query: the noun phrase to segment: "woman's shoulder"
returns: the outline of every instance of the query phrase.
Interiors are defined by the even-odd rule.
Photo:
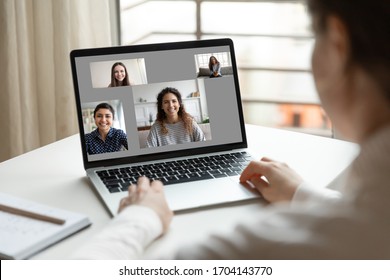
[[[121,129],[116,128],[112,127],[111,126],[110,131],[111,133],[116,134],[125,134],[125,132]]]
[[[159,121],[155,121],[152,125],[151,127],[151,131],[153,128],[153,130],[161,127],[161,125]]]
[[[85,134],[85,137],[93,137],[99,133],[98,130],[98,128],[95,129],[90,132]]]
[[[197,130],[201,130],[200,126],[199,125],[193,117],[192,119],[192,125],[193,129]]]
[[[191,117],[191,119],[192,125],[198,127],[199,125],[193,117]]]
[[[86,141],[90,140],[92,138],[92,134],[91,136],[92,132],[89,133],[86,133],[85,136],[84,135]]]

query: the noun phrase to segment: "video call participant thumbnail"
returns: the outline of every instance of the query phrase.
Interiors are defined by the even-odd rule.
[[[91,155],[103,153],[116,152],[124,150],[128,150],[127,134],[123,130],[114,128],[112,126],[115,115],[115,111],[111,105],[107,103],[101,103],[96,106],[94,113],[94,120],[97,127],[93,132],[85,134],[86,147],[87,153]]]
[[[191,115],[186,112],[180,92],[176,88],[166,87],[157,95],[157,104],[158,110],[156,122],[152,126],[147,139],[146,147],[155,147],[190,142],[205,141],[205,136],[203,132]]]

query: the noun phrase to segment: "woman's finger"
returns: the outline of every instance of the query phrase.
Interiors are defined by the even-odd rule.
[[[262,156],[261,161],[266,162],[274,162],[276,161],[268,157],[263,157]]]
[[[242,172],[240,178],[240,182],[244,183],[245,182],[249,180],[253,177],[261,177],[264,173],[264,168],[267,163],[259,161],[251,161],[248,165]]]
[[[159,180],[155,180],[151,182],[151,188],[154,190],[159,192],[163,190],[163,183]]]
[[[266,188],[269,188],[269,183],[262,179],[263,178],[257,177],[252,177],[250,181],[257,190],[262,194]]]

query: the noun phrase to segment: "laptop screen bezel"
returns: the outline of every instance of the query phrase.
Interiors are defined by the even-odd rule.
[[[149,44],[125,46],[120,46],[99,48],[79,49],[71,51],[70,56],[73,81],[78,120],[80,140],[81,142],[84,167],[86,169],[128,164],[142,162],[188,156],[196,154],[203,154],[233,150],[238,149],[247,148],[247,142],[240,90],[233,41],[227,37],[222,39],[218,39],[189,41]],[[192,148],[174,151],[164,152],[159,152],[151,154],[139,155],[109,159],[90,161],[88,159],[85,142],[85,135],[83,125],[82,110],[79,85],[76,66],[76,59],[81,57],[96,56],[111,55],[129,53],[162,51],[184,49],[212,47],[219,47],[221,46],[228,46],[230,50],[237,105],[241,135],[242,141],[232,143],[202,147]]]

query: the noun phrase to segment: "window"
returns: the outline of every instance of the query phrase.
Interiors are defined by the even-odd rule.
[[[305,132],[328,136],[332,135],[330,122],[319,104],[310,69],[310,57],[314,41],[311,33],[310,22],[304,3],[299,0],[249,1],[223,1],[189,0],[185,1],[129,0],[120,0],[121,41],[123,45],[134,44],[229,37],[233,39],[235,46],[238,70],[245,120],[248,123],[297,130]],[[208,67],[208,57],[199,57],[198,62],[201,67]],[[229,60],[220,63],[229,65]]]

